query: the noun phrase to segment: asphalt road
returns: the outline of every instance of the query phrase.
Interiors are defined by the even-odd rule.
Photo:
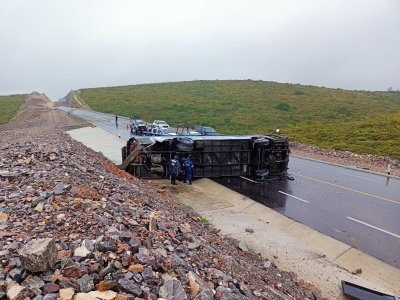
[[[83,120],[87,122],[95,124],[99,128],[100,128],[117,136],[119,136],[123,139],[127,140],[131,137],[130,132],[129,123],[129,118],[118,116],[118,121],[116,124],[115,115],[107,114],[91,111],[79,109],[71,110],[71,108],[63,107],[58,108],[68,112],[69,112],[74,116]]]
[[[269,181],[259,185],[239,178],[221,178],[214,180],[297,221],[367,253],[387,263],[400,268],[400,180],[358,170],[332,165],[295,157],[291,157],[289,164],[291,175],[296,180]],[[129,119],[118,116],[118,124],[116,124],[114,115],[105,114],[82,110],[74,110],[72,114],[126,140],[130,138],[130,130],[125,127],[129,123]],[[62,108],[68,112],[70,108]]]
[[[400,180],[376,174],[313,161],[296,157],[291,157],[289,162],[290,174],[295,180],[269,181],[259,185],[239,178],[233,179],[224,178],[216,179],[216,181],[253,199],[297,221],[367,253],[392,265],[400,268]]]

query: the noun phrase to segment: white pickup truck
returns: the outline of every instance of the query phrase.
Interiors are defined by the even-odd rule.
[[[151,136],[176,136],[177,134],[173,132],[168,128],[162,128],[154,127],[149,131],[144,133],[144,135]]]

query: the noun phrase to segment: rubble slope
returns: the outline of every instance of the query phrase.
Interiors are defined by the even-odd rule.
[[[320,292],[315,286],[293,273],[280,271],[273,263],[248,250],[246,246],[233,239],[225,237],[167,192],[118,170],[108,159],[70,138],[63,130],[72,127],[82,126],[81,122],[61,111],[47,108],[46,101],[42,103],[36,97],[34,105],[26,105],[21,113],[10,123],[0,127],[0,255],[0,299],[71,299],[73,294],[76,299],[185,299],[189,298],[204,299],[320,299]]]

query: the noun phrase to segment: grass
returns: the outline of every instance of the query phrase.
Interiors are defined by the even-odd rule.
[[[318,122],[302,126],[289,126],[286,131],[292,139],[304,144],[313,145],[325,148],[354,152],[360,154],[373,154],[381,156],[388,156],[400,159],[399,145],[400,137],[400,113],[397,114],[381,115],[374,117],[367,117],[363,119],[340,124],[323,124]]]
[[[289,124],[295,125],[301,123],[347,121],[381,113],[385,114],[398,112],[400,108],[400,93],[368,92],[357,92],[270,82],[244,80],[246,81],[201,81],[149,84],[116,87],[83,89],[77,93],[95,110],[127,116],[134,115],[139,115],[144,119],[151,122],[155,119],[164,119],[173,125],[189,122],[195,125],[210,125],[226,133],[263,133],[268,132],[278,127],[283,128]]]
[[[23,103],[27,95],[24,95],[18,94],[16,95],[0,96],[0,124],[4,124],[9,122],[17,113],[19,109]]]
[[[205,217],[199,216],[199,220],[203,223],[209,223],[209,219],[208,221]]]
[[[218,132],[226,134],[265,134],[280,128],[282,134],[288,135],[291,141],[320,146],[325,148],[346,150],[362,154],[372,154],[395,157],[400,160],[400,147],[396,146],[400,133],[399,123],[400,115],[400,92],[383,92],[355,91],[261,81],[244,80],[208,81],[198,81],[146,84],[126,86],[83,89],[75,91],[93,110],[126,116],[137,115],[148,122],[153,122],[154,119],[163,119],[173,126],[184,123],[212,126],[216,128]]]

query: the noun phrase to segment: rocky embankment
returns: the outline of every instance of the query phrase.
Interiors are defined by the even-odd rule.
[[[320,292],[315,286],[291,273],[280,271],[271,261],[261,260],[259,255],[253,253],[243,244],[222,235],[210,225],[202,221],[190,208],[186,208],[167,192],[117,169],[108,159],[72,139],[59,128],[68,128],[80,125],[80,121],[73,119],[64,112],[35,106],[24,110],[10,123],[0,127],[0,299],[20,300],[25,299],[86,299],[183,299],[320,299]]]

